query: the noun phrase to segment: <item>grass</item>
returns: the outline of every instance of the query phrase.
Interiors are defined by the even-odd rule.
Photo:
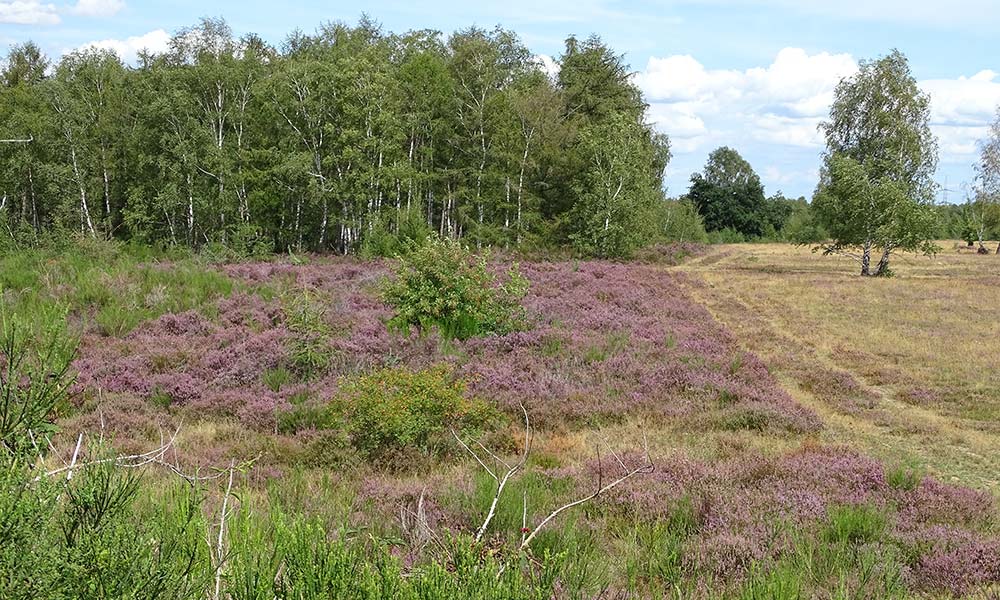
[[[934,257],[898,256],[893,263],[895,278],[873,281],[857,277],[853,262],[810,252],[807,248],[778,244],[716,246],[709,254],[678,267],[688,275],[688,289],[734,333],[745,348],[759,354],[796,400],[819,411],[827,425],[822,438],[859,447],[891,462],[925,466],[932,475],[1000,493],[1000,456],[995,451],[1000,439],[1000,356],[992,341],[1000,338],[1000,303],[993,301],[1000,278],[1000,259],[956,251],[956,242],[940,242],[943,251]],[[872,394],[875,400],[845,403],[844,391],[817,385],[817,374],[836,374],[840,380],[858,382],[857,394]]]
[[[307,266],[256,262],[215,268],[189,256],[158,263],[119,247],[4,258],[5,304],[29,316],[37,303],[64,306],[84,331],[84,351],[127,369],[145,368],[166,385],[193,378],[204,398],[178,399],[156,386],[144,397],[134,388],[92,391],[77,412],[63,421],[56,453],[68,460],[78,432],[109,434],[122,450],[145,451],[182,420],[173,460],[202,475],[214,475],[233,458],[257,460],[237,481],[224,592],[233,598],[338,596],[539,598],[558,597],[762,598],[893,598],[929,593],[906,577],[938,541],[910,540],[896,528],[901,522],[920,535],[930,526],[983,540],[995,540],[998,525],[973,492],[927,487],[934,477],[996,491],[989,400],[975,407],[948,394],[992,386],[996,357],[977,352],[973,369],[942,349],[980,328],[992,332],[997,311],[986,306],[975,324],[933,315],[935,294],[966,286],[980,291],[998,271],[991,259],[966,255],[898,261],[895,280],[863,281],[848,272],[851,266],[785,245],[718,246],[678,267],[654,266],[526,264],[538,296],[528,296],[542,331],[467,343],[386,334],[384,319],[390,314],[371,294],[384,265],[320,259]],[[471,541],[496,492],[496,481],[462,451],[430,451],[404,465],[375,462],[353,446],[359,436],[331,417],[330,400],[343,396],[352,377],[385,377],[386,367],[421,370],[444,363],[469,377],[470,395],[497,404],[498,389],[523,373],[537,377],[537,394],[521,394],[534,415],[547,410],[548,420],[533,421],[532,451],[524,472],[511,481],[482,543]],[[588,495],[646,447],[656,470],[562,515],[536,537],[528,554],[517,552],[523,524],[532,527],[557,506]],[[198,511],[188,535],[199,542],[193,557],[201,576],[211,572],[203,537],[211,537],[226,483],[224,477],[197,486]],[[524,438],[519,413],[482,428],[483,457],[495,470],[518,458]],[[152,524],[182,513],[176,477],[154,470],[142,484],[150,493],[125,522],[142,533],[140,517],[168,508]],[[192,309],[212,316],[212,334],[178,334],[162,320],[129,337],[126,332],[157,315]],[[787,428],[782,416],[798,407],[783,392],[820,415],[823,429]],[[897,331],[942,340],[936,355]],[[372,434],[391,419],[379,416],[361,428]],[[976,265],[994,269],[976,282]],[[243,420],[248,408],[262,411],[256,420]],[[91,281],[113,281],[109,294]],[[572,394],[541,396],[576,385]],[[884,459],[884,465],[841,445]],[[434,426],[450,445],[448,428]]]
[[[166,313],[178,313],[193,309],[211,312],[217,299],[229,295],[235,287],[231,279],[193,257],[163,253],[151,256],[147,250],[121,244],[88,240],[62,249],[21,249],[0,258],[0,288],[6,306],[23,318],[37,322],[43,320],[45,312],[56,306],[67,311],[71,320],[82,330],[94,331],[105,336],[123,336],[138,324]]]

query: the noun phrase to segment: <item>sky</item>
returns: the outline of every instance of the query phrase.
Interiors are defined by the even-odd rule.
[[[984,137],[1000,103],[1000,10],[997,0],[671,0],[622,1],[600,0],[504,0],[500,2],[384,0],[316,2],[149,0],[0,0],[0,48],[32,38],[53,58],[89,44],[115,49],[128,62],[139,49],[163,50],[172,32],[205,16],[224,16],[237,34],[253,32],[278,45],[294,28],[310,31],[324,21],[356,21],[363,11],[393,32],[430,28],[448,33],[472,25],[511,28],[538,57],[559,57],[567,36],[598,34],[629,63],[650,107],[650,120],[671,138],[674,156],[665,177],[669,195],[685,193],[691,173],[701,170],[710,151],[724,144],[738,150],[760,175],[768,193],[810,197],[816,183],[824,143],[816,126],[826,117],[837,81],[856,72],[858,60],[875,59],[898,47],[910,60],[912,73],[931,98],[932,127],[940,146],[940,163],[936,178],[941,185],[939,200],[962,201],[974,174],[978,140]]]

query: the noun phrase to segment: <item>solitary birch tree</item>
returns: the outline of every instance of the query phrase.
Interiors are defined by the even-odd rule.
[[[930,130],[930,97],[919,89],[904,55],[895,49],[889,55],[874,61],[863,61],[857,74],[840,82],[836,89],[829,120],[820,126],[826,137],[827,146],[814,206],[832,237],[831,241],[820,246],[824,253],[850,256],[859,262],[861,276],[883,276],[891,274],[888,261],[895,251],[933,252],[935,247],[930,241],[934,231],[933,197],[936,187],[932,179],[937,163],[937,142]],[[876,269],[871,268],[872,252],[880,254]]]

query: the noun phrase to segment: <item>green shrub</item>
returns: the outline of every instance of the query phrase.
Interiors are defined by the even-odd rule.
[[[333,351],[328,341],[332,331],[326,320],[325,308],[308,290],[286,297],[283,304],[286,325],[290,333],[289,341],[290,365],[293,371],[306,378],[321,374],[327,370],[333,357]]]
[[[11,454],[14,458],[37,453],[36,445],[45,449],[47,436],[55,430],[54,412],[67,401],[74,378],[70,372],[70,365],[76,353],[77,341],[66,334],[65,313],[58,310],[44,311],[39,323],[29,323],[8,313],[4,306],[0,303],[0,454]]]
[[[516,263],[510,267],[506,280],[498,283],[488,268],[486,255],[477,257],[458,242],[447,238],[434,238],[401,259],[394,278],[384,281],[381,292],[382,299],[396,311],[389,323],[390,328],[407,333],[412,326],[423,332],[436,327],[447,338],[466,339],[473,336],[509,333],[526,327],[525,309],[520,304],[528,289],[528,282],[520,273]]]
[[[923,478],[924,474],[920,468],[907,465],[899,465],[886,471],[886,477],[888,485],[895,489],[907,491],[912,491],[919,485]]]
[[[381,216],[366,234],[361,245],[361,255],[368,257],[393,257],[405,252],[409,248],[420,247],[433,233],[420,209],[412,209],[387,216]]]
[[[887,523],[887,518],[884,513],[873,507],[864,505],[846,506],[835,507],[829,510],[824,531],[824,536],[827,541],[839,543],[862,544],[878,540],[886,529]]]
[[[448,428],[468,432],[479,431],[496,424],[500,417],[499,413],[483,401],[466,399],[464,383],[452,377],[447,367],[440,367],[419,371],[400,367],[383,369],[372,373],[345,380],[337,397],[332,401],[332,411],[339,416],[350,436],[353,446],[363,454],[376,459],[387,459],[416,451],[430,457],[451,450],[455,445]]]
[[[262,381],[272,392],[279,392],[281,388],[291,382],[292,374],[285,366],[281,366],[271,369],[267,369],[262,375]]]

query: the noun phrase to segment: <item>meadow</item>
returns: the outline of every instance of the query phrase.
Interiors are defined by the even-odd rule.
[[[849,264],[782,244],[668,247],[630,263],[573,260],[521,261],[518,269],[527,282],[522,325],[502,334],[457,338],[388,326],[394,312],[381,298],[395,261],[289,255],[266,261],[225,262],[86,241],[58,251],[26,250],[0,259],[4,314],[41,341],[52,327],[78,342],[67,397],[57,405],[53,448],[35,461],[28,475],[7,467],[2,477],[11,494],[1,503],[0,597],[235,598],[385,597],[576,598],[883,598],[994,597],[1000,590],[1000,460],[997,456],[1000,355],[993,351],[1000,315],[992,298],[1000,273],[995,257],[958,253],[951,242],[934,258],[901,257],[893,279],[858,279]],[[499,256],[488,268],[502,277],[513,261]],[[504,472],[513,473],[501,494],[496,490]]]

